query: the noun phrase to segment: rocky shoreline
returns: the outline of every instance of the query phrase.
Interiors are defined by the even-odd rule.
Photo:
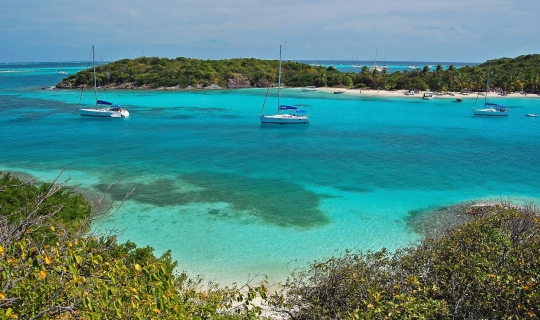
[[[212,84],[205,86],[204,84],[200,83],[195,86],[189,85],[182,89],[179,85],[170,87],[153,87],[145,84],[141,85],[138,85],[134,82],[125,82],[123,83],[112,83],[104,85],[101,85],[97,88],[104,89],[127,90],[222,90],[224,88],[216,84]],[[240,74],[227,80],[226,89],[262,88],[266,88],[270,86],[274,86],[274,84],[264,80],[265,79],[260,79],[253,85],[251,85],[250,78]],[[80,86],[75,85],[73,81],[68,81],[68,79],[64,79],[55,86],[56,89],[80,89]],[[86,84],[84,87],[87,88]]]
[[[450,230],[456,226],[469,222],[477,217],[486,215],[498,209],[507,209],[512,208],[520,211],[529,210],[535,211],[532,206],[518,206],[503,202],[501,203],[492,202],[470,201],[447,206],[410,211],[409,216],[405,219],[406,225],[413,231],[425,237],[432,237]]]

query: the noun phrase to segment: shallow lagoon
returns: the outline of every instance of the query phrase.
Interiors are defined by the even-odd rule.
[[[132,117],[124,119],[81,118],[76,110],[81,92],[43,89],[61,80],[51,69],[38,72],[0,73],[0,170],[28,173],[46,181],[53,180],[64,167],[64,178],[71,177],[69,185],[95,193],[102,192],[110,183],[122,182],[111,194],[118,200],[130,188],[138,188],[115,215],[96,223],[95,227],[102,231],[112,228],[122,231],[120,239],[153,246],[159,254],[170,248],[182,271],[225,283],[247,280],[249,274],[267,274],[272,282],[283,280],[291,270],[349,248],[366,250],[393,249],[416,241],[420,236],[407,226],[406,219],[411,212],[478,199],[509,199],[513,202],[538,201],[540,194],[538,162],[540,155],[540,123],[538,119],[525,117],[525,113],[539,113],[540,98],[497,99],[509,107],[510,116],[502,118],[478,118],[471,115],[472,99],[457,104],[450,99],[371,98],[360,95],[335,95],[322,92],[306,93],[296,89],[284,89],[282,102],[309,110],[312,124],[296,126],[261,126],[257,119],[267,90],[261,89],[213,91],[99,91],[99,98],[127,105]],[[90,106],[94,98],[92,92],[85,92],[81,104]],[[266,105],[269,113],[278,100],[272,91]]]

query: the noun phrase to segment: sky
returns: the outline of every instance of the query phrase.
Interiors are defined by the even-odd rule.
[[[284,59],[313,61],[332,60],[373,61],[377,52],[377,61],[482,62],[490,59],[540,53],[540,0],[334,0],[330,1],[316,0],[108,0],[78,1],[74,0],[0,0],[0,63],[55,61],[88,61],[92,45],[95,45],[96,60],[110,61],[141,56],[167,58],[186,57],[206,60],[240,58],[276,59],[282,44]]]

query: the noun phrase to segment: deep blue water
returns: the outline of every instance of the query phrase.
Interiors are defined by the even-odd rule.
[[[540,196],[540,171],[538,167],[540,135],[538,118],[527,118],[524,114],[540,112],[540,97],[512,98],[491,97],[509,106],[510,116],[502,118],[473,117],[470,111],[475,100],[470,98],[459,104],[450,99],[423,100],[419,98],[372,98],[358,94],[305,93],[297,89],[283,89],[282,102],[309,110],[311,124],[298,126],[261,126],[257,118],[267,90],[260,89],[203,91],[99,91],[100,98],[126,105],[132,116],[124,119],[100,119],[81,117],[76,112],[81,92],[51,89],[63,77],[56,74],[57,65],[0,67],[0,170],[27,173],[46,181],[52,180],[65,168],[63,178],[71,178],[69,185],[98,193],[111,183],[122,182],[111,194],[118,200],[130,187],[138,189],[115,215],[96,223],[95,227],[102,231],[112,228],[123,230],[120,239],[134,241],[141,246],[152,245],[158,254],[171,248],[182,270],[225,282],[245,280],[249,273],[268,274],[272,280],[282,280],[291,269],[351,247],[364,250],[395,249],[419,238],[404,222],[413,211],[480,199],[509,199],[514,202],[537,201]],[[82,105],[92,105],[93,94],[86,92],[82,98]],[[276,93],[272,91],[266,106],[269,110],[276,104]],[[61,69],[74,73],[84,67],[66,64]]]

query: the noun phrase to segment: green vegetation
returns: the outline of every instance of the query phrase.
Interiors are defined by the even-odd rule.
[[[125,59],[96,68],[97,86],[123,87],[128,83],[133,87],[152,88],[165,87],[176,87],[185,88],[189,86],[196,87],[205,87],[215,84],[221,87],[266,87],[277,80],[277,61],[252,59],[210,60],[205,60],[182,58],[171,59],[152,57],[144,57],[131,60]],[[313,83],[320,86],[330,85],[336,85],[340,84],[351,85],[352,81],[347,76],[334,69],[328,71],[324,68],[296,62],[284,62],[282,69],[283,81],[292,86],[300,86],[306,83]],[[57,87],[73,88],[83,86],[93,86],[93,69],[88,69],[64,79]]]
[[[172,260],[170,251],[157,258],[151,247],[139,248],[132,242],[119,244],[114,235],[99,236],[89,232],[89,226],[99,208],[90,206],[80,195],[74,195],[65,182],[36,185],[24,182],[8,174],[0,174],[0,319],[262,319],[267,313],[253,301],[259,296],[267,306],[268,312],[292,319],[532,319],[540,317],[540,219],[536,207],[531,205],[519,208],[504,204],[493,206],[488,214],[477,210],[473,220],[432,238],[426,238],[417,245],[401,249],[394,253],[385,251],[364,253],[347,251],[341,255],[312,263],[305,270],[292,273],[280,292],[269,293],[266,284],[219,287],[214,284],[202,287],[202,279],[190,279],[184,274],[174,273],[178,263]]]
[[[118,244],[114,235],[98,236],[87,232],[94,212],[81,196],[71,194],[64,183],[54,183],[37,186],[22,181],[8,174],[2,174],[0,181],[0,319],[235,319],[256,318],[262,310],[251,305],[257,295],[265,297],[267,290],[264,285],[220,288],[211,283],[203,290],[202,279],[190,279],[184,274],[174,274],[177,263],[172,261],[170,250],[160,257],[153,256],[153,247],[138,248],[132,243]]]
[[[297,62],[285,61],[282,68],[282,83],[287,86],[298,87],[310,85],[322,87],[350,87],[392,90],[409,90],[460,91],[465,89],[475,91],[485,89],[488,65],[491,65],[490,86],[508,92],[523,90],[530,93],[538,93],[540,84],[540,54],[533,54],[512,58],[503,58],[488,61],[480,65],[457,68],[452,65],[445,69],[439,64],[433,72],[426,66],[422,69],[401,72],[389,73],[385,70],[381,71],[371,70],[365,65],[360,72],[340,72],[333,67],[326,68]],[[97,67],[97,86],[117,88],[147,88],[172,87],[185,88],[189,86],[201,88],[214,84],[224,88],[255,87],[266,87],[277,80],[277,61],[253,59],[205,60],[182,58],[171,59],[152,57],[142,57],[135,59],[125,59]],[[56,86],[60,88],[75,88],[83,86],[93,86],[93,77],[92,68],[69,76]]]
[[[519,209],[504,205],[496,205],[488,215],[477,218],[439,237],[426,239],[417,246],[402,249],[393,254],[384,251],[365,254],[348,252],[338,257],[333,257],[325,261],[312,263],[307,271],[293,274],[285,287],[288,292],[286,296],[274,296],[274,303],[298,319],[525,319],[537,319],[540,315],[540,289],[539,285],[540,267],[540,219],[536,208],[529,206]]]

